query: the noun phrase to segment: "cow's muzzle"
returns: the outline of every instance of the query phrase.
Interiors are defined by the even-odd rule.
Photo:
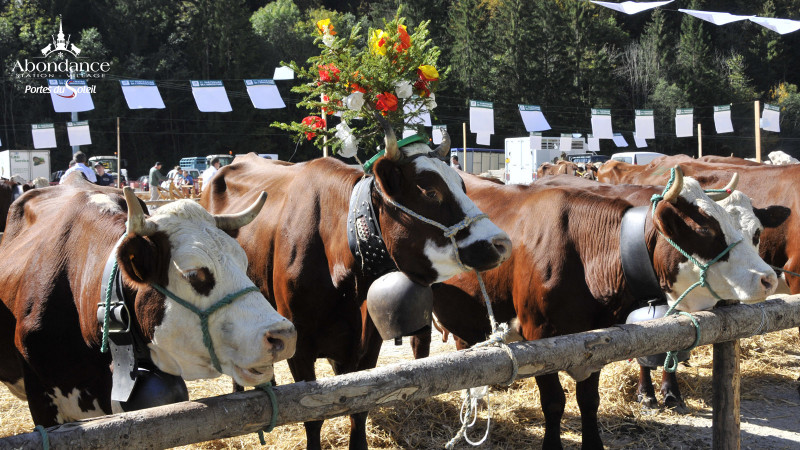
[[[492,269],[498,266],[510,257],[512,249],[512,244],[510,239],[505,233],[501,233],[488,240],[483,240],[458,248],[458,255],[463,264],[478,271],[484,271]]]

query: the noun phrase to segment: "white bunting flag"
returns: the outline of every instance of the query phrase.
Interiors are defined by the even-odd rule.
[[[67,129],[70,146],[91,145],[91,139],[88,121],[78,121],[76,122],[67,122]]]
[[[640,137],[639,137],[638,133],[634,132],[633,137],[635,144],[637,148],[646,148],[648,145],[645,139]]]
[[[592,108],[591,111],[592,116],[591,117],[592,133],[594,137],[602,139],[613,139],[614,134],[612,130],[611,115],[611,109],[598,109]]]
[[[494,126],[493,103],[484,101],[470,100],[470,133],[477,133],[494,134]]]
[[[404,112],[407,116],[411,114],[416,114],[410,117],[406,123],[411,125],[416,124],[421,124],[427,127],[432,126],[430,114],[423,102],[406,102],[404,105]]]
[[[221,80],[191,80],[190,84],[192,88],[192,92],[198,108],[202,112],[230,112],[232,109],[223,84]]]
[[[443,131],[447,132],[447,125],[433,125],[432,128],[431,138],[434,145],[438,145],[442,143],[443,137]]]
[[[780,107],[768,104],[764,104],[764,108],[762,113],[761,122],[761,128],[767,131],[780,132],[780,127],[779,123],[780,119]]]
[[[416,130],[412,128],[404,128],[402,134],[402,139],[404,139],[415,135],[416,134]]]
[[[518,106],[526,131],[531,132],[546,131],[552,129],[541,111],[541,107],[534,105],[525,105],[519,104]]]
[[[476,144],[480,145],[484,145],[486,146],[490,145],[491,135],[490,133],[477,133],[476,138]]]
[[[276,109],[285,108],[286,106],[281,97],[274,80],[270,79],[244,79],[246,89],[253,105],[257,109]]]
[[[714,106],[714,121],[717,134],[733,132],[733,128],[731,118],[731,105],[722,105],[720,106]]]
[[[43,123],[41,124],[31,124],[34,149],[45,148],[56,148],[56,137],[53,123]]]
[[[164,109],[165,105],[163,101],[157,86],[153,80],[120,80],[121,85],[124,97],[128,105],[129,109]]]
[[[747,16],[735,15],[725,12],[713,12],[696,10],[682,9],[677,10],[716,25],[723,25],[737,21],[740,21],[748,19],[755,16]]]
[[[680,108],[676,110],[675,125],[676,137],[689,137],[693,136],[693,108]]]
[[[273,76],[273,80],[290,80],[294,79],[294,71],[290,67],[286,66],[281,66],[275,68]]]
[[[621,133],[614,133],[613,137],[613,141],[617,147],[628,147],[629,144],[627,142]]]
[[[530,135],[530,149],[533,150],[541,150],[542,148],[542,134],[538,132],[532,132]]]
[[[589,134],[587,137],[588,150],[591,151],[596,152],[600,151],[600,139],[593,136],[593,134]]]
[[[645,110],[637,110],[635,112],[635,127],[636,135],[641,137],[643,139],[655,139],[653,110],[649,109]]]
[[[91,92],[96,86],[89,87],[85,80],[69,79],[48,79],[48,85],[51,98],[55,112],[80,112],[92,110],[94,109]]]
[[[616,3],[592,0],[593,3],[621,12],[631,15],[644,11],[662,6],[670,3],[674,0],[663,1],[645,2],[624,1],[620,3]]]
[[[559,146],[559,150],[562,152],[570,152],[572,148],[572,143],[573,135],[570,133],[561,133],[560,137]]]
[[[749,20],[782,35],[794,32],[800,29],[800,21],[794,20],[774,18],[754,17],[750,17]]]

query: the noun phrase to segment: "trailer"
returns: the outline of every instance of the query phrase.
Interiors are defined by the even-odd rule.
[[[14,175],[18,175],[27,181],[31,181],[39,177],[43,177],[49,181],[51,172],[51,163],[49,150],[5,150],[0,153],[0,178],[10,178]]]
[[[560,157],[587,153],[586,140],[579,135],[567,135],[567,137],[536,137],[530,136],[505,139],[505,172],[504,183],[509,184],[531,184],[536,178],[536,171],[544,162],[551,162]]]

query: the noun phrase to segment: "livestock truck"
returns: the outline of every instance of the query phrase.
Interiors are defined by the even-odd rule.
[[[14,175],[18,175],[28,181],[31,181],[38,177],[43,177],[49,181],[51,172],[51,163],[49,150],[5,150],[0,153],[0,178],[5,178],[9,179]]]

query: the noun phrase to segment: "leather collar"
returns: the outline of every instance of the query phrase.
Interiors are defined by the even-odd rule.
[[[363,275],[373,277],[378,277],[390,272],[397,271],[397,266],[391,258],[382,237],[377,219],[374,213],[371,197],[374,181],[374,177],[364,177],[354,187],[350,198],[347,221],[347,228],[348,244],[351,252],[359,264]]]
[[[645,225],[650,206],[641,206],[628,209],[623,216],[620,233],[620,254],[624,276],[629,290],[640,305],[646,305],[652,300],[665,301],[666,299],[656,276],[645,240]]]

